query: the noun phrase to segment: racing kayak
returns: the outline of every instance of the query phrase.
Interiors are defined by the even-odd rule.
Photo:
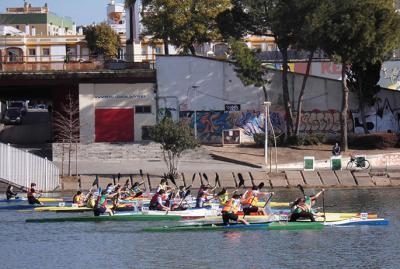
[[[205,208],[190,208],[192,209],[180,210],[172,211],[168,211],[168,215],[180,216],[186,218],[200,218],[208,216],[216,216],[218,215],[220,211],[218,210],[209,209]],[[148,210],[142,210],[143,214],[148,215],[166,215],[166,211]]]
[[[27,200],[27,198],[23,197],[17,197],[9,200],[5,199],[0,199],[0,203],[5,203],[22,202],[26,202]],[[63,202],[63,199],[61,198],[42,197],[41,197],[37,199],[42,203],[51,202]]]
[[[271,222],[267,223],[261,223],[245,225],[246,224],[231,224],[228,226],[221,224],[206,224],[190,225],[172,226],[152,227],[144,228],[143,231],[148,232],[172,232],[193,231],[191,232],[200,231],[225,231],[246,230],[307,230],[311,229],[314,230],[323,229],[324,225],[320,223],[312,222],[314,223],[308,222],[280,222]]]
[[[181,216],[163,215],[145,215],[140,213],[138,214],[133,214],[125,215],[125,214],[110,216],[106,215],[98,216],[89,216],[73,217],[51,218],[26,219],[26,222],[31,223],[37,223],[60,222],[91,222],[114,221],[176,221],[181,219]]]
[[[44,205],[36,204],[30,205],[32,204],[20,204],[16,205],[12,205],[4,206],[0,206],[0,210],[23,210],[39,208],[45,208],[50,206],[48,205]]]
[[[349,218],[351,219],[332,222],[330,222],[322,223],[326,226],[355,226],[362,225],[375,226],[388,225],[389,223],[389,221],[385,219],[381,218],[373,219]]]

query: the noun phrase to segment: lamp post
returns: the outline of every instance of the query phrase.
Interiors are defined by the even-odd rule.
[[[268,163],[268,122],[269,112],[269,108],[271,104],[271,102],[264,102],[265,120],[264,119],[265,129],[265,145],[264,150],[265,164],[267,167]]]
[[[198,106],[194,105],[194,133],[196,140],[197,138],[197,107]],[[199,86],[195,85],[193,85],[192,88],[194,92],[194,96],[193,100],[195,101],[197,97],[197,88],[199,88]]]

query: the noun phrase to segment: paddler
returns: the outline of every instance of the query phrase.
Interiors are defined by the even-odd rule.
[[[166,199],[165,190],[161,189],[152,197],[149,207],[150,210],[169,211],[170,209],[170,208],[166,206],[165,207],[163,203]]]
[[[208,201],[208,196],[212,196],[211,192],[216,188],[210,190],[209,186],[205,185],[201,185],[198,192],[196,200],[196,208],[201,208],[205,205],[203,204]]]
[[[35,183],[31,183],[31,185],[27,192],[27,195],[28,203],[32,205],[35,204],[43,205],[38,199],[37,197],[41,196],[39,192],[38,194],[34,188],[36,185]]]
[[[73,197],[72,202],[73,200],[73,204],[77,204],[79,207],[83,207],[84,205],[84,199],[83,195],[81,191],[77,191],[77,192]]]
[[[245,192],[241,201],[244,214],[248,215],[252,213],[263,212],[263,208],[258,207],[259,197],[259,196],[263,195],[267,195],[271,193],[264,192],[260,192],[260,186],[253,186],[252,189]]]
[[[299,198],[293,203],[292,207],[292,211],[289,222],[294,222],[301,218],[305,219],[309,219],[313,222],[315,222],[314,213],[312,209],[312,207],[315,203],[317,198],[326,190],[323,189],[315,195],[307,196],[306,196]]]
[[[233,221],[240,222],[247,225],[250,224],[244,219],[240,219],[239,220],[238,215],[235,214],[239,211],[240,205],[240,200],[241,196],[240,195],[235,193],[226,203],[223,209],[222,210],[222,215],[223,223],[225,226],[229,225],[229,221],[231,220]]]
[[[13,187],[12,185],[8,185],[6,192],[6,199],[9,200],[17,196],[17,192],[15,192],[13,191]]]
[[[217,194],[217,198],[220,203],[220,205],[225,205],[226,203],[229,199],[229,194],[225,188],[224,188]]]
[[[108,195],[107,190],[104,190],[100,193],[102,194],[98,196],[94,207],[94,214],[95,216],[99,216],[101,214],[107,213],[111,216],[114,214],[112,210],[111,209],[107,207],[108,201],[108,199],[114,199],[112,198],[118,194],[119,193],[109,194]]]
[[[172,189],[168,186],[168,182],[167,179],[163,178],[162,178],[159,185],[158,186],[157,191],[156,189],[157,194],[160,190],[165,190],[163,191],[167,192],[167,190]]]
[[[142,183],[136,182],[134,183],[130,190],[131,190],[132,194],[131,196],[135,197],[133,198],[140,197],[143,193],[143,192],[140,187],[140,186],[144,184],[144,181],[140,182]]]

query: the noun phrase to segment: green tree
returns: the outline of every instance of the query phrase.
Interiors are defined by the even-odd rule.
[[[365,105],[373,106],[377,100],[376,94],[382,89],[378,84],[380,77],[380,73],[382,64],[379,61],[373,64],[372,63],[360,62],[352,63],[351,67],[347,75],[347,79],[350,91],[354,92],[358,98],[359,111],[361,116],[361,121],[365,134],[369,133],[366,122]]]
[[[330,17],[334,15],[334,6],[330,0],[303,0],[295,2],[297,13],[298,15],[304,18],[294,33],[294,40],[293,48],[300,50],[307,51],[309,54],[307,62],[306,72],[303,79],[297,102],[297,112],[294,131],[296,136],[298,136],[300,131],[300,127],[306,84],[309,76],[314,54],[321,48],[321,41],[325,35],[326,28]]]
[[[230,10],[222,13],[217,19],[220,30],[225,37],[234,34],[233,36],[251,34],[265,36],[273,36],[278,47],[282,55],[282,91],[285,110],[287,116],[286,119],[287,134],[291,136],[293,129],[293,116],[289,93],[288,82],[288,73],[289,69],[288,62],[288,49],[294,42],[294,33],[302,23],[304,17],[298,14],[296,0],[233,0]]]
[[[219,39],[220,36],[215,18],[221,12],[229,7],[229,0],[188,0],[184,1],[166,0],[143,0],[142,21],[145,28],[143,35],[150,35],[153,43],[163,39],[164,45],[170,43],[181,49],[183,53],[190,53],[195,56],[195,46],[208,42]]]
[[[85,37],[89,48],[91,52],[97,55],[102,55],[108,58],[115,58],[118,54],[118,50],[121,46],[120,41],[120,37],[110,26],[105,23],[100,23],[102,24],[93,25],[86,27],[85,32]]]
[[[343,0],[334,1],[336,13],[330,19],[323,42],[323,49],[337,61],[342,63],[342,91],[341,129],[342,147],[345,152],[348,148],[347,137],[348,99],[349,90],[346,77],[349,68],[352,64],[361,62],[361,66],[365,66],[365,63],[375,64],[383,59],[387,53],[393,50],[398,43],[399,39],[399,15],[393,10],[393,2],[390,0],[355,0],[351,1]]]
[[[161,143],[161,148],[163,152],[163,158],[167,166],[168,170],[168,175],[171,175],[176,178],[179,175],[177,174],[179,161],[182,155],[186,150],[193,149],[199,146],[198,142],[192,134],[189,126],[183,122],[174,122],[170,117],[166,117],[160,122],[154,126],[150,130],[150,137],[156,142]]]
[[[229,40],[229,44],[232,55],[233,65],[235,66],[234,70],[245,86],[253,85],[257,87],[262,87],[264,95],[264,100],[268,102],[268,96],[267,91],[265,86],[268,82],[266,79],[267,69],[263,67],[261,62],[257,59],[254,51],[250,50],[244,42],[236,40],[232,38]]]

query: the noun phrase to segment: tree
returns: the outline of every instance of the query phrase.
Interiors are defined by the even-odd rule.
[[[168,175],[177,178],[178,174],[177,172],[178,168],[179,160],[183,154],[185,150],[193,149],[199,146],[199,144],[192,134],[189,126],[183,122],[175,122],[169,117],[165,117],[161,122],[154,126],[150,130],[150,135],[151,139],[161,144],[161,148],[163,152],[163,158],[167,166],[168,170]]]
[[[60,110],[54,112],[54,129],[56,134],[55,136],[56,140],[61,142],[63,147],[62,160],[64,160],[64,144],[67,144],[68,162],[68,175],[71,176],[71,154],[73,150],[72,145],[79,142],[80,129],[79,112],[79,107],[78,103],[74,97],[71,93],[69,93],[62,104]]]
[[[399,40],[399,15],[393,10],[393,2],[390,0],[355,0],[351,1],[343,0],[334,1],[336,13],[330,19],[323,42],[323,50],[333,57],[336,60],[342,63],[342,92],[341,128],[342,148],[345,152],[348,148],[347,137],[348,97],[349,89],[347,83],[347,79],[348,69],[351,64],[363,61],[362,67],[366,63],[375,64],[380,61],[389,52],[394,49]]]
[[[375,64],[363,62],[352,63],[350,70],[347,74],[347,78],[350,91],[354,92],[358,98],[359,110],[361,117],[362,124],[365,134],[370,133],[367,127],[365,111],[365,105],[373,106],[377,100],[376,95],[381,89],[378,83],[380,79],[380,74],[382,63],[378,61]]]
[[[188,0],[184,1],[166,0],[143,0],[142,22],[145,28],[143,35],[147,35],[151,36],[151,40],[154,44],[158,40],[163,40],[165,46],[170,43],[181,49],[183,53],[190,53],[195,56],[195,46],[218,39],[219,33],[215,18],[221,12],[228,8],[229,4],[229,0]],[[166,55],[169,49],[166,48]]]
[[[255,52],[249,49],[246,44],[240,41],[230,38],[229,43],[232,55],[233,64],[235,67],[234,69],[238,76],[241,80],[245,86],[253,85],[257,87],[262,87],[264,95],[264,100],[268,102],[268,94],[265,86],[268,82],[266,79],[267,69],[263,67],[261,62],[256,57]]]
[[[297,103],[297,112],[294,131],[296,136],[298,136],[300,131],[300,127],[306,84],[309,76],[314,54],[321,46],[321,41],[325,35],[326,28],[330,17],[334,15],[335,10],[331,0],[303,0],[295,2],[298,16],[304,17],[304,19],[294,33],[294,41],[293,48],[300,50],[308,51],[309,54],[307,63],[306,72],[303,79]]]
[[[91,52],[97,55],[102,55],[108,58],[116,58],[118,54],[118,50],[121,45],[119,36],[110,26],[105,23],[100,23],[102,24],[88,26],[85,30],[85,37],[89,48]]]
[[[290,136],[293,130],[293,118],[288,85],[288,49],[294,42],[294,32],[301,24],[303,17],[297,14],[296,5],[297,0],[233,0],[230,10],[222,13],[217,19],[220,30],[225,37],[235,32],[243,36],[249,34],[264,36],[273,36],[278,47],[282,55],[282,89],[283,99],[286,115],[286,120],[287,134]]]

